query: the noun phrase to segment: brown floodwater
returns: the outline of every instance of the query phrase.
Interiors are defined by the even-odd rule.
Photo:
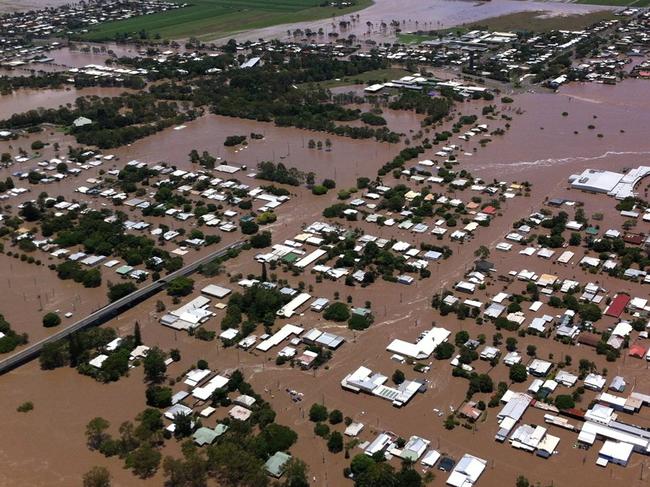
[[[433,441],[431,446],[456,458],[468,452],[490,461],[479,483],[484,486],[513,485],[519,474],[542,484],[572,485],[576,477],[587,478],[597,487],[615,484],[642,487],[643,458],[635,455],[627,468],[596,469],[597,446],[588,451],[573,448],[577,434],[550,427],[550,433],[561,437],[557,456],[544,460],[493,442],[497,427],[493,410],[471,430],[460,427],[447,432],[434,408],[445,411],[462,404],[468,384],[462,379],[452,377],[447,362],[433,362],[431,370],[422,376],[429,381],[429,391],[414,398],[404,409],[395,409],[386,400],[342,391],[339,380],[361,364],[388,375],[400,367],[410,379],[421,375],[391,360],[384,347],[394,338],[412,340],[433,322],[452,331],[467,330],[474,338],[483,332],[490,343],[494,327],[438,314],[429,307],[431,294],[453,285],[470,266],[479,245],[500,242],[516,220],[541,207],[545,197],[563,196],[584,202],[585,213],[605,212],[604,226],[618,228],[624,221],[613,208],[615,202],[604,195],[589,195],[567,190],[566,176],[588,166],[618,169],[644,163],[646,151],[650,151],[643,127],[647,125],[647,102],[629,103],[625,98],[641,94],[646,85],[626,82],[614,87],[591,84],[567,86],[557,94],[526,94],[515,96],[510,129],[483,148],[475,141],[461,143],[471,157],[460,157],[461,166],[486,179],[529,180],[535,184],[530,198],[519,197],[503,203],[500,216],[465,244],[443,242],[454,250],[453,257],[431,267],[432,277],[405,287],[380,280],[367,288],[352,288],[327,280],[317,284],[315,276],[308,272],[296,277],[274,270],[294,286],[300,281],[314,288],[312,295],[332,298],[337,291],[344,301],[349,294],[355,307],[371,301],[376,323],[364,333],[354,333],[309,311],[291,322],[324,328],[348,338],[325,368],[310,372],[274,365],[275,350],[266,354],[225,349],[215,343],[203,342],[159,325],[154,305],[159,298],[172,307],[171,298],[161,293],[109,323],[121,334],[130,333],[136,320],[141,324],[145,344],[180,349],[184,360],[169,369],[172,378],[203,357],[215,371],[225,371],[240,367],[259,393],[273,404],[280,422],[292,426],[300,435],[293,452],[308,462],[313,486],[352,485],[340,475],[349,460],[327,453],[324,440],[315,436],[305,413],[313,402],[322,402],[367,425],[360,439],[372,440],[374,431],[390,430],[404,437],[416,434]],[[84,425],[98,414],[110,420],[114,434],[118,425],[144,408],[144,386],[139,368],[117,383],[102,386],[70,369],[41,372],[35,362],[0,377],[0,405],[6,413],[0,420],[6,441],[0,442],[0,456],[4,465],[0,484],[23,486],[64,486],[77,484],[82,473],[97,464],[109,466],[114,475],[114,485],[162,485],[161,473],[143,483],[121,468],[120,462],[88,451],[84,443]],[[171,129],[112,152],[119,155],[118,167],[132,158],[154,163],[162,159],[188,169],[190,149],[207,150],[229,162],[253,166],[260,160],[271,159],[317,173],[319,177],[335,177],[341,188],[352,184],[357,175],[375,176],[377,168],[403,147],[332,137],[332,152],[306,149],[309,138],[324,141],[324,134],[207,115],[176,131]],[[3,257],[4,275],[10,274],[1,308],[16,328],[40,327],[39,303],[29,286],[58,306],[74,303],[74,296],[83,292],[84,305],[94,300],[79,286],[68,288],[49,271]],[[637,391],[650,392],[650,381],[645,362],[626,357],[611,365],[587,347],[571,347],[537,337],[518,338],[520,350],[534,343],[540,357],[572,355],[574,372],[580,357],[595,361],[598,367],[635,381]],[[640,284],[589,274],[574,264],[562,266],[534,257],[523,256],[514,251],[491,255],[499,274],[526,268],[587,282],[596,280],[613,295],[617,290],[628,290],[635,296],[645,296],[647,292]],[[296,235],[303,225],[321,218],[322,208],[336,201],[335,191],[317,198],[302,188],[290,188],[297,196],[279,209],[280,219],[271,228],[276,243]],[[421,235],[360,221],[348,223],[374,235],[419,243],[423,241],[434,242],[429,234]],[[226,265],[228,274],[259,274],[260,268],[250,251]],[[264,141],[251,141],[248,149],[238,150],[222,147],[225,136],[253,132],[264,133]],[[499,291],[522,292],[525,284],[493,281],[474,297],[484,302]],[[386,114],[392,130],[418,130],[418,117]],[[47,189],[51,194],[69,194],[81,181],[72,178]],[[235,288],[226,274],[209,279],[196,276],[196,290],[209,282]],[[25,415],[15,412],[16,406],[26,400],[34,401],[35,410]],[[626,421],[650,426],[648,408]],[[501,364],[489,372],[495,381],[507,380],[507,369]],[[542,413],[531,409],[525,416],[526,423],[543,424]],[[305,393],[302,403],[290,402],[286,387]],[[457,111],[466,114],[480,112],[481,103],[462,105]],[[205,325],[208,330],[218,330],[223,311],[217,311],[217,316]],[[179,446],[172,439],[163,453],[178,455]],[[438,472],[432,486],[442,487],[448,475]],[[474,363],[478,372],[488,372],[489,363]],[[595,395],[586,392],[580,407],[585,407]],[[491,129],[505,126],[505,121],[489,121]],[[605,317],[598,327],[610,326],[616,321]],[[208,422],[209,426],[226,412],[221,409]],[[466,200],[472,193],[464,190],[456,195]],[[30,137],[11,144],[28,146]],[[648,223],[639,223],[638,230],[647,232]],[[70,139],[57,133],[62,145]],[[392,177],[385,177],[386,184],[396,184]],[[474,399],[489,399],[479,393]],[[542,311],[555,314],[546,306]]]
[[[48,7],[58,7],[72,3],[68,0],[5,0],[0,3],[0,14],[40,9]]]
[[[43,90],[31,89],[21,89],[5,95],[0,95],[0,118],[4,119],[9,117],[14,113],[20,113],[39,108],[56,108],[62,105],[73,104],[78,97],[87,96],[114,97],[130,90],[118,87],[91,87],[78,89],[73,87],[67,87],[60,89],[47,89]]]
[[[403,0],[399,2],[392,0],[375,0],[371,6],[352,15],[345,15],[328,19],[279,25],[247,31],[226,38],[234,37],[238,40],[252,40],[278,38],[284,40],[294,38],[287,36],[287,30],[306,29],[317,31],[322,28],[324,32],[324,39],[328,39],[327,35],[332,32],[338,33],[342,38],[352,34],[361,40],[372,39],[378,42],[390,42],[396,40],[396,32],[390,25],[392,21],[399,21],[401,31],[432,30],[451,27],[488,18],[501,16],[513,13],[529,11],[543,11],[548,16],[578,14],[601,10],[608,7],[552,1],[548,2],[539,1],[495,0],[486,2],[467,0],[435,0],[424,2],[417,0]],[[339,21],[350,21],[354,15],[355,19],[349,27],[343,30],[339,28]],[[389,26],[385,31],[380,28],[382,22]],[[373,26],[368,26],[369,21]]]
[[[487,146],[468,166],[471,171],[490,179],[506,173],[515,179],[527,180],[545,185],[565,182],[568,176],[587,167],[593,167],[616,170],[646,164],[650,154],[650,143],[646,128],[650,122],[650,103],[645,95],[650,86],[642,80],[628,79],[616,86],[593,83],[577,83],[561,88],[558,93],[529,93],[517,97],[508,113],[514,117],[508,135]],[[518,115],[513,112],[519,108],[525,113]]]

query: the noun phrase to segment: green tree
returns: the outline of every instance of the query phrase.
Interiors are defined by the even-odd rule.
[[[526,366],[522,364],[513,364],[510,368],[509,374],[510,380],[517,383],[521,383],[527,381],[527,373]]]
[[[142,340],[141,333],[140,325],[138,321],[135,322],[134,331],[134,344],[135,346],[139,346],[143,344]]]
[[[43,316],[42,323],[44,327],[49,328],[58,326],[61,322],[61,318],[58,314],[53,312],[49,312]]]
[[[151,385],[146,389],[146,393],[147,405],[159,408],[162,408],[171,406],[172,398],[172,390],[171,388],[158,385]]]
[[[83,475],[83,487],[110,487],[111,483],[111,476],[109,472],[105,467],[99,466],[95,466]]]
[[[272,239],[271,232],[263,231],[263,232],[252,235],[249,240],[252,247],[255,248],[263,248],[268,247],[272,244]]]
[[[335,409],[329,412],[329,423],[333,425],[340,424],[343,420],[343,415],[341,411],[337,409]]]
[[[350,316],[350,312],[348,307],[345,303],[339,302],[335,302],[326,308],[323,314],[323,316],[326,320],[330,320],[338,322],[346,321]]]
[[[157,347],[150,349],[143,361],[143,365],[146,381],[158,383],[164,380],[167,368],[165,363],[166,355]]]
[[[574,408],[575,404],[574,400],[571,395],[558,395],[555,399],[555,405],[558,409],[563,410]]]
[[[392,375],[392,381],[397,385],[401,384],[404,382],[405,378],[404,374],[401,370],[397,369],[396,369]]]
[[[328,415],[327,409],[323,404],[314,403],[311,407],[309,411],[309,417],[310,421],[315,422],[327,421]]]
[[[285,480],[281,485],[284,487],[309,487],[308,472],[308,467],[302,460],[295,458],[291,458],[285,466],[285,474],[284,472]]]
[[[106,432],[111,424],[108,421],[100,417],[95,417],[87,424],[85,433],[88,447],[92,450],[98,449],[104,441],[109,438],[108,434]]]
[[[436,347],[434,351],[434,355],[437,360],[445,360],[451,358],[455,352],[455,348],[454,345],[448,342],[443,342]]]
[[[333,431],[330,435],[327,444],[328,450],[332,453],[337,453],[343,451],[343,437],[339,431]]]
[[[187,296],[193,291],[194,287],[194,280],[187,277],[180,276],[175,278],[170,281],[167,287],[167,293],[171,296]]]
[[[131,282],[118,283],[120,284],[109,285],[108,296],[109,300],[112,302],[116,301],[134,292],[137,288],[135,284]]]
[[[271,455],[279,451],[286,451],[294,444],[297,439],[297,435],[291,428],[274,423],[270,423],[264,428],[260,435],[265,442],[267,447],[267,454]]]
[[[389,464],[385,462],[381,462],[379,463],[374,463],[370,466],[355,479],[355,487],[396,487],[398,483],[394,468]]]
[[[252,235],[257,233],[259,229],[259,226],[254,221],[250,220],[246,220],[244,221],[240,221],[240,226],[241,230],[244,235]]]
[[[174,434],[177,438],[182,438],[190,436],[192,432],[192,416],[189,414],[178,413],[174,417],[173,421],[175,425]]]
[[[520,474],[517,478],[516,483],[516,487],[528,487],[531,485],[530,484],[527,478],[521,475]]]
[[[162,455],[148,443],[145,443],[127,455],[125,462],[125,466],[133,471],[133,473],[144,479],[153,476],[157,471],[160,464]]]

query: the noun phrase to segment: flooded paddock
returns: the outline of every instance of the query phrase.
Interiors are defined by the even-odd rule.
[[[292,38],[287,35],[287,30],[304,29],[308,28],[315,32],[322,28],[326,37],[331,32],[336,32],[343,37],[353,34],[361,40],[372,39],[378,42],[390,42],[396,40],[396,32],[390,28],[391,21],[398,21],[403,32],[441,29],[514,13],[532,11],[543,11],[547,16],[579,14],[602,10],[607,7],[552,1],[495,0],[486,2],[467,0],[435,0],[424,2],[417,0],[404,0],[397,3],[393,0],[374,0],[373,5],[352,15],[348,15],[315,21],[286,24],[248,31],[234,36],[237,40],[257,41],[259,38],[268,39],[278,38],[284,40]],[[343,20],[347,21],[358,15],[357,19],[346,29],[338,29],[338,23]],[[390,26],[385,30],[380,28],[382,22]],[[373,23],[372,27],[367,26],[367,22]]]

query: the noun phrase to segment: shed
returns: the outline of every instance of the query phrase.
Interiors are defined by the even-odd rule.
[[[283,474],[285,470],[286,465],[289,461],[292,456],[284,452],[278,451],[266,461],[264,467],[268,474],[276,478],[280,478]]]

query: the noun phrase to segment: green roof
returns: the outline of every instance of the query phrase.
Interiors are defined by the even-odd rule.
[[[366,316],[370,314],[371,314],[371,310],[367,308],[364,308],[358,307],[356,308],[352,308],[351,312],[354,314],[362,316]]]
[[[215,426],[214,431],[218,437],[222,435],[228,430],[228,426],[222,423],[220,423]]]
[[[116,269],[116,273],[121,275],[126,274],[127,274],[133,270],[133,267],[128,265],[124,265]]]
[[[291,252],[282,257],[282,261],[289,263],[293,263],[297,261],[299,257],[297,254]]]
[[[209,428],[205,427],[201,427],[194,432],[193,437],[194,441],[200,446],[208,444],[212,444],[219,435],[213,430]]]
[[[284,472],[284,468],[287,462],[291,459],[291,455],[284,452],[277,452],[267,460],[265,464],[265,468],[270,475],[277,478],[281,477]]]

